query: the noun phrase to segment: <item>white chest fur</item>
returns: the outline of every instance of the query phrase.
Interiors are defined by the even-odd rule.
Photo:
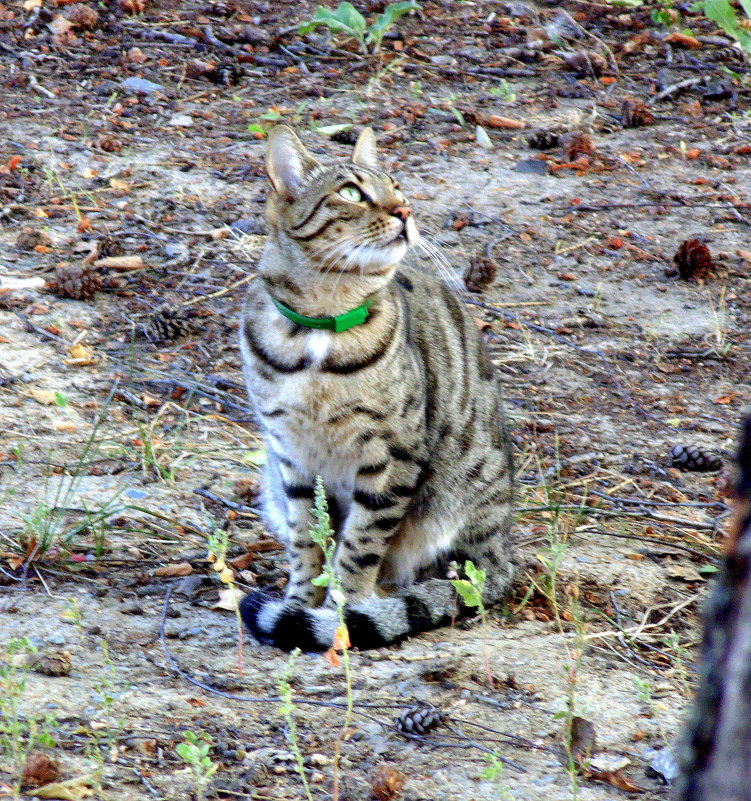
[[[306,350],[309,357],[315,362],[320,363],[327,357],[331,349],[332,343],[332,332],[325,330],[311,330],[306,336]]]

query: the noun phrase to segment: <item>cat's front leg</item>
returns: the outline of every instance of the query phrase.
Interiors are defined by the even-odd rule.
[[[296,467],[292,461],[274,454],[270,449],[268,462],[265,469],[265,506],[268,518],[285,541],[290,565],[288,580],[283,598],[266,591],[252,591],[243,600],[240,607],[243,619],[257,641],[290,650],[298,646],[306,650],[320,650],[320,647],[298,630],[301,611],[321,605],[325,596],[325,589],[313,585],[311,580],[322,573],[323,557],[321,549],[310,540],[310,512],[314,499],[313,481]]]

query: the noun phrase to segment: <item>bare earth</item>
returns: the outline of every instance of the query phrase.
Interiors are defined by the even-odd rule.
[[[587,3],[423,2],[421,15],[401,18],[377,55],[360,56],[345,38],[302,40],[292,26],[313,16],[314,3],[148,3],[140,16],[96,6],[100,18],[89,28],[49,29],[68,6],[33,10],[7,0],[0,9],[0,643],[26,636],[44,655],[69,654],[68,675],[30,674],[23,709],[56,717],[54,754],[66,780],[101,771],[97,799],[191,799],[193,782],[174,749],[187,730],[212,736],[213,798],[303,799],[277,694],[287,655],[245,641],[243,673],[238,673],[235,615],[216,607],[222,586],[206,558],[206,537],[217,528],[228,531],[239,586],[284,584],[284,556],[253,510],[261,448],[242,386],[235,329],[244,290],[263,244],[263,141],[247,130],[276,118],[296,126],[313,152],[346,156],[351,147],[315,130],[322,126],[372,124],[385,161],[413,200],[417,220],[459,282],[468,263],[485,258],[497,275],[481,293],[468,293],[503,377],[516,452],[522,569],[515,599],[491,613],[487,637],[476,619],[383,650],[351,654],[357,716],[342,747],[340,799],[602,801],[626,797],[668,798],[670,790],[648,766],[657,750],[673,744],[690,699],[700,604],[722,543],[726,507],[718,472],[692,473],[671,468],[667,452],[679,443],[730,456],[749,389],[751,162],[748,72],[705,19],[686,17],[700,48],[685,49],[642,8],[634,11]],[[319,656],[298,658],[293,686],[295,709],[299,741],[314,799],[330,798],[345,689],[342,671]],[[75,300],[21,280],[54,281],[56,265],[81,265],[88,255],[141,257],[135,269],[93,266],[103,283],[89,299]],[[428,701],[448,714],[448,723],[411,742],[394,731],[394,718],[416,701]],[[707,279],[689,282],[675,275],[673,257],[682,241],[700,237],[715,261]],[[597,735],[581,770],[568,772],[564,748],[567,711],[591,722]],[[682,80],[707,77],[652,103],[655,124],[630,128],[620,120],[624,96],[646,100]],[[556,144],[542,156],[526,139],[537,128],[591,136],[591,153]],[[401,774],[403,788],[379,796],[372,777],[385,766]],[[606,67],[578,69],[564,60],[581,51],[601,54]],[[211,64],[242,69],[234,84],[212,83]],[[482,778],[492,751],[507,762],[499,779]],[[0,754],[0,798],[12,780],[9,762]],[[159,86],[139,93],[121,83],[138,76]],[[154,570],[183,563],[188,578],[155,575]],[[492,150],[478,142],[476,124],[490,136]],[[412,263],[438,269],[417,252]]]

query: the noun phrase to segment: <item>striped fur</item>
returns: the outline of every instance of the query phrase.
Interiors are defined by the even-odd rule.
[[[510,526],[512,493],[509,442],[504,423],[498,379],[482,348],[474,321],[457,298],[436,278],[399,266],[403,255],[419,236],[407,202],[394,181],[377,165],[373,133],[367,129],[357,142],[352,163],[325,167],[315,162],[289,127],[278,127],[270,135],[267,164],[272,189],[267,206],[269,236],[259,267],[260,279],[251,286],[240,330],[246,382],[269,451],[264,476],[264,506],[267,520],[287,544],[291,569],[284,598],[252,591],[242,603],[243,618],[257,640],[285,649],[324,650],[331,646],[338,619],[332,605],[310,580],[320,573],[322,554],[309,538],[314,479],[321,474],[337,525],[336,565],[348,602],[346,618],[352,644],[360,648],[381,646],[448,622],[457,611],[455,594],[445,575],[450,560],[470,560],[487,571],[486,602],[498,601],[509,588],[514,574]],[[305,316],[338,315],[368,300],[373,301],[366,323],[341,333],[303,328],[283,317],[271,302],[273,297]]]

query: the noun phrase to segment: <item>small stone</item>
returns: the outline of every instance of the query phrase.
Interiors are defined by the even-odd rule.
[[[120,86],[127,90],[138,93],[144,93],[163,92],[164,90],[162,85],[153,82],[139,77],[133,76],[121,81]]]
[[[191,127],[194,123],[194,119],[190,115],[182,114],[176,114],[166,123],[169,125],[175,127]]]
[[[532,158],[520,161],[515,165],[514,170],[521,173],[537,175],[548,175],[550,171],[550,167],[548,162],[541,159]]]

